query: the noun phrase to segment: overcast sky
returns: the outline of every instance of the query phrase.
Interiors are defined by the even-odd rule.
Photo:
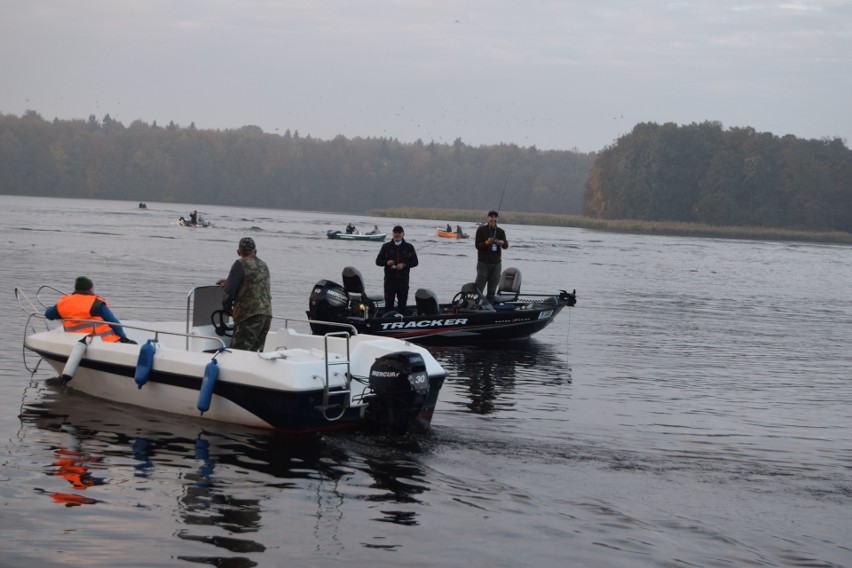
[[[0,0],[0,113],[20,115],[30,108],[49,120],[111,116],[127,126],[135,120],[219,130],[255,124],[267,132],[283,134],[287,129],[317,138],[389,137],[408,143],[415,141],[451,143],[457,138],[473,146],[507,143],[549,149],[596,151],[614,142],[640,122],[720,122],[726,127],[746,126],[778,135],[852,140],[852,0],[708,0],[704,1],[578,0],[245,0]]]

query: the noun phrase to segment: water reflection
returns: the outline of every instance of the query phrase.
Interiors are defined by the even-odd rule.
[[[419,458],[424,449],[416,436],[376,438],[356,433],[322,437],[290,438],[267,431],[160,414],[107,402],[64,388],[60,380],[51,379],[36,401],[24,404],[20,418],[29,447],[42,447],[49,456],[48,474],[68,480],[71,491],[40,491],[69,507],[103,502],[132,503],[149,510],[171,508],[184,527],[173,533],[179,541],[211,545],[221,551],[209,556],[178,556],[187,561],[223,566],[253,566],[246,555],[266,552],[268,544],[280,549],[280,543],[264,543],[262,535],[280,520],[263,519],[263,515],[298,515],[286,511],[294,500],[315,510],[314,536],[321,547],[337,546],[345,507],[365,500],[380,503],[381,514],[372,521],[403,526],[418,526],[418,513],[407,506],[420,503],[420,494],[428,490]],[[187,547],[171,543],[178,551]],[[295,490],[281,495],[280,490]]]
[[[571,368],[563,359],[554,346],[531,339],[524,341],[508,343],[499,349],[471,346],[449,347],[430,347],[431,352],[453,378],[452,387],[463,391],[466,398],[465,407],[474,414],[486,415],[499,411],[511,411],[517,403],[515,395],[517,388],[555,387],[572,383]]]
[[[432,439],[429,435],[411,434],[400,436],[371,436],[361,433],[350,433],[327,440],[331,444],[344,446],[351,451],[349,466],[359,474],[365,474],[364,482],[369,483],[369,494],[363,499],[376,504],[381,516],[373,517],[374,521],[412,527],[420,525],[418,506],[423,504],[422,494],[430,490],[425,480],[426,472],[421,462],[432,450]],[[398,548],[398,544],[388,544],[383,538],[381,542],[363,543],[366,548]],[[358,484],[357,475],[351,480]],[[379,528],[379,535],[385,532]]]
[[[58,491],[48,492],[54,502],[70,507],[84,505],[92,505],[98,503],[98,500],[79,493],[92,486],[105,484],[103,478],[95,477],[92,472],[92,468],[98,468],[102,457],[88,454],[77,450],[69,449],[61,445],[54,449],[55,459],[52,465],[53,471],[51,475],[62,478],[74,488],[75,492],[64,492]]]

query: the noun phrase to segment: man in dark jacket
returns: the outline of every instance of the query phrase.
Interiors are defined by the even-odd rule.
[[[502,228],[497,227],[498,212],[492,209],[488,214],[486,224],[478,228],[475,237],[475,245],[478,252],[478,258],[475,285],[483,293],[487,283],[487,299],[492,300],[498,288],[501,272],[501,251],[508,248],[508,243],[505,232]]]
[[[418,259],[413,245],[404,240],[404,229],[398,225],[393,228],[392,240],[382,245],[376,260],[376,265],[384,267],[384,292],[385,306],[387,310],[393,310],[395,297],[397,300],[397,309],[399,313],[404,313],[406,307],[409,287],[409,271],[418,265]]]

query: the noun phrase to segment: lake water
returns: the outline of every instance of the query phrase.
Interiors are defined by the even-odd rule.
[[[10,321],[0,333],[0,451],[0,527],[4,535],[0,566],[218,566],[557,567],[568,566],[852,566],[852,250],[849,246],[607,234],[579,229],[505,225],[510,244],[503,265],[520,267],[526,292],[577,291],[578,304],[527,343],[495,350],[465,347],[431,348],[450,375],[441,393],[430,433],[399,438],[344,434],[295,441],[272,433],[124,407],[63,390],[45,363],[32,375],[25,369],[22,346],[26,318],[13,294],[16,285],[31,296],[44,283],[69,291],[77,274],[86,274],[123,320],[162,317],[185,306],[189,288],[226,276],[241,236],[253,236],[272,273],[275,314],[303,316],[312,285],[323,277],[339,281],[344,265],[359,267],[372,291],[381,291],[381,269],[374,265],[377,243],[329,241],[324,232],[353,220],[364,230],[402,223],[419,254],[420,266],[412,271],[412,288],[432,288],[444,302],[475,276],[474,243],[436,238],[433,230],[447,221],[398,220],[320,213],[149,203],[146,211],[129,202],[0,197],[0,234],[4,252],[0,280]],[[174,222],[196,207],[215,225],[205,229],[180,228]]]

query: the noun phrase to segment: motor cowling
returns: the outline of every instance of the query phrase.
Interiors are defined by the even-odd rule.
[[[369,383],[373,393],[364,398],[369,403],[365,418],[376,426],[389,429],[400,433],[409,430],[412,426],[424,429],[428,428],[428,420],[421,419],[420,415],[424,408],[430,388],[429,378],[424,359],[419,353],[405,351],[392,353],[379,358],[371,365]]]
[[[309,308],[307,312],[309,320],[315,320],[344,323],[350,313],[350,301],[348,293],[341,285],[329,280],[320,280],[314,286],[309,299]],[[318,334],[327,333],[333,331],[339,331],[340,327],[327,326],[311,323],[312,332]]]

